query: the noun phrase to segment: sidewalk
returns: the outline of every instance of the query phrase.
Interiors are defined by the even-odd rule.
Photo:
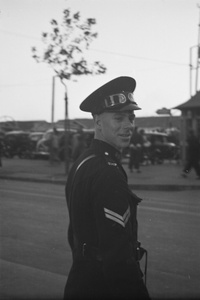
[[[129,185],[134,189],[147,190],[145,189],[154,190],[173,190],[200,189],[200,180],[197,180],[193,169],[187,178],[181,178],[182,165],[174,162],[167,161],[163,164],[157,165],[151,165],[141,166],[141,173],[135,173],[137,172],[130,173],[127,167],[127,163],[125,161],[123,165],[127,173]],[[35,159],[31,160],[27,159],[20,159],[16,157],[12,159],[2,158],[2,167],[0,167],[0,179],[16,180],[34,182],[38,182],[60,184],[65,184],[67,179],[67,175],[65,173],[65,167],[64,162],[51,164],[48,160]]]

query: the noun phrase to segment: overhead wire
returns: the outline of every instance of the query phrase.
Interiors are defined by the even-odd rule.
[[[146,57],[133,55],[132,54],[120,53],[112,51],[107,50],[97,49],[91,47],[89,50],[90,51],[103,53],[109,55],[116,55],[122,57],[127,57],[133,59],[137,59],[155,62],[158,63],[162,63],[180,66],[187,66],[189,65],[185,63],[172,61],[164,60],[153,58]],[[41,39],[34,36],[29,35],[21,33],[13,32],[6,30],[0,28],[0,33],[9,34],[7,35],[12,35],[27,39],[32,39],[36,40],[41,41]],[[20,83],[14,84],[10,83],[8,84],[0,84],[0,87],[10,87],[27,86],[31,84],[27,83]]]
[[[133,58],[142,60],[146,60],[160,63],[164,63],[171,64],[188,66],[188,64],[182,62],[178,62],[172,61],[164,60],[153,58],[146,57],[133,55],[132,54],[120,53],[112,51],[107,50],[97,49],[91,47],[89,50],[91,51],[103,53],[111,55],[117,55],[119,56]],[[39,40],[41,40],[41,39],[34,36],[24,34],[20,33],[12,32],[2,29],[0,29],[0,32],[7,34],[19,36],[23,38]]]

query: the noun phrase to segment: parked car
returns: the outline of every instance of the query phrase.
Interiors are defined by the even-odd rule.
[[[83,128],[80,130],[75,130],[77,131],[71,133],[68,138],[69,143],[68,146],[68,157],[73,161],[77,159],[78,157],[84,150],[85,149],[89,147],[93,138],[94,138],[94,129],[87,129]],[[65,135],[63,134],[60,141],[60,159],[63,160],[64,160],[65,154]]]
[[[2,158],[4,151],[4,142],[5,132],[1,130],[0,131],[0,168],[2,165]]]
[[[36,154],[45,158],[48,158],[50,153],[50,144],[51,138],[53,134],[53,129],[49,129],[43,134],[42,138],[38,140],[36,147]],[[62,160],[63,157],[63,153],[62,155],[64,145],[65,129],[63,128],[57,128],[58,135],[59,139],[59,143],[60,153],[59,155]],[[75,133],[78,132],[74,129],[70,129],[69,134],[69,145],[70,143],[70,136]],[[70,149],[70,144],[69,147]]]
[[[29,135],[30,140],[34,143],[35,143],[35,147],[37,144],[37,142],[41,139],[44,134],[44,132],[31,132]]]
[[[31,154],[32,158],[35,158],[37,155],[37,151],[36,149],[38,141],[43,137],[44,133],[45,132],[31,132],[29,135],[30,142],[31,148]]]
[[[38,140],[36,147],[36,155],[44,158],[48,158],[50,153],[50,141],[53,133],[53,129],[49,129],[43,134],[42,138]],[[64,161],[65,151],[65,129],[63,128],[57,128],[57,130],[59,137],[59,158]],[[67,137],[68,147],[68,154],[71,159],[72,152],[73,142],[72,142],[74,134],[76,134],[78,130],[76,129],[71,129],[67,131],[68,135]],[[94,135],[94,130],[92,129],[82,129],[84,135],[86,146],[87,147],[89,146]]]
[[[179,146],[172,142],[170,142],[170,135],[166,133],[154,131],[144,131],[144,137],[146,141],[144,145],[144,159],[148,160],[153,164],[158,163],[162,163],[166,159],[177,159],[179,150]]]
[[[3,156],[10,158],[12,158],[16,155],[20,158],[30,158],[31,154],[31,145],[29,137],[30,132],[20,131],[10,131],[6,133],[5,134],[3,142]]]

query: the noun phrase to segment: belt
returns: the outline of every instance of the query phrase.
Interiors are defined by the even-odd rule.
[[[76,258],[81,260],[84,259],[89,260],[93,260],[97,262],[102,262],[103,260],[98,250],[98,248],[91,246],[85,243],[81,244],[83,245],[76,245],[74,252]],[[145,255],[144,277],[145,286],[146,285],[147,279],[147,262],[148,254],[147,250],[142,247],[140,242],[137,242],[135,254],[135,258],[138,263],[143,257]]]
[[[100,253],[99,252],[98,248],[89,245],[85,243],[81,244],[83,245],[76,245],[75,249],[75,253],[79,256],[84,257],[82,258],[87,258],[94,259],[100,261],[102,261],[102,257]],[[139,242],[137,242],[135,253],[135,257],[136,261],[140,261],[147,252],[142,246],[141,248],[141,243]]]
[[[94,247],[90,246],[85,243],[84,243],[82,247],[82,253],[83,257],[94,259],[98,261],[102,261],[102,257],[99,253],[98,249]]]

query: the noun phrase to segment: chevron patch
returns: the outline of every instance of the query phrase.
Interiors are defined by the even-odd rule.
[[[123,216],[113,211],[106,208],[104,208],[104,210],[106,218],[107,218],[119,224],[124,227],[125,227],[125,226],[128,221],[130,217],[130,207],[128,207],[128,208],[124,214]]]

